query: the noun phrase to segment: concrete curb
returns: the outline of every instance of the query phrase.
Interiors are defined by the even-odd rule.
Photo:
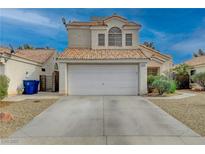
[[[181,99],[190,97],[195,96],[198,94],[190,93],[184,93],[181,95],[174,96],[164,97],[149,97],[145,96],[144,98],[149,99],[166,99],[164,100],[173,99]]]

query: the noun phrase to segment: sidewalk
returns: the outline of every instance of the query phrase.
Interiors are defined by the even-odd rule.
[[[61,95],[57,92],[38,92],[38,94],[28,95],[14,95],[8,96],[2,100],[5,101],[9,101],[13,102],[16,101],[20,101],[28,99],[57,99],[61,97]]]

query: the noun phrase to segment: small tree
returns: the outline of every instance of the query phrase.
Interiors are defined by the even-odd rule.
[[[173,80],[169,80],[170,84],[169,94],[170,93],[175,93],[177,87],[176,83],[177,82]]]
[[[172,70],[174,74],[174,79],[176,80],[177,86],[179,89],[185,89],[189,88],[189,75],[188,70],[189,66],[185,64],[181,64],[177,66]]]
[[[205,89],[205,72],[200,72],[202,73],[198,73],[192,76],[192,80],[197,83],[202,87]]]
[[[150,49],[155,49],[154,42],[144,42],[143,44],[147,47],[152,48]]]
[[[4,75],[0,75],[0,100],[1,100],[5,97],[6,97],[8,93],[9,81],[8,77]]]

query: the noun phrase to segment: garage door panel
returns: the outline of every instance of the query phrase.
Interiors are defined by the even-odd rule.
[[[2,64],[0,64],[0,75],[3,75],[4,73],[4,65]]]
[[[120,88],[113,89],[107,88],[109,89],[97,89],[99,90],[94,89],[90,89],[88,93],[88,89],[76,89],[72,90],[71,96],[72,95],[137,95],[137,92],[135,88],[132,89],[128,88],[118,89]]]
[[[68,84],[69,94],[72,95],[137,95],[138,93],[138,74],[137,65],[69,65],[68,70]]]

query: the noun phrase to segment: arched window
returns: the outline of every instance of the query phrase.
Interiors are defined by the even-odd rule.
[[[122,46],[122,33],[121,29],[116,27],[113,27],[109,30],[108,35],[108,45],[111,46]]]

